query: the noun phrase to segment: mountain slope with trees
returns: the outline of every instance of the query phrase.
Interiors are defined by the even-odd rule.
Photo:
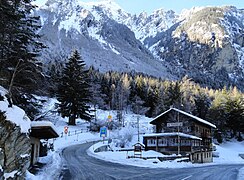
[[[202,87],[186,76],[179,81],[170,81],[161,79],[143,74],[133,73],[125,73],[113,72],[101,73],[93,68],[90,68],[91,85],[93,89],[97,89],[93,93],[91,102],[95,102],[96,106],[102,109],[113,110],[117,110],[118,115],[125,111],[131,111],[138,114],[143,114],[149,117],[155,117],[173,106],[216,124],[218,128],[217,132],[222,133],[222,138],[231,138],[235,137],[241,140],[242,138],[241,134],[244,132],[244,93],[234,87],[219,89],[214,90],[206,87]],[[119,117],[115,118],[119,121],[123,121],[123,117]]]

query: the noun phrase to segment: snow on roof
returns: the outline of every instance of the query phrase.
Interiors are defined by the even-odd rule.
[[[52,122],[48,121],[32,121],[31,123],[31,127],[49,127],[52,128],[58,135],[58,132],[56,128]]]
[[[186,115],[187,116],[191,117],[197,120],[198,121],[208,125],[214,128],[215,128],[217,127],[213,124],[209,122],[198,117],[191,114],[185,112],[176,108],[171,108],[174,109],[174,110]]]
[[[8,107],[9,103],[7,101],[5,97],[3,101],[0,101],[0,111],[4,112],[5,116],[6,116],[6,120],[10,121],[20,127],[21,131],[21,133],[28,133],[30,128],[30,119],[26,116],[25,111],[18,107],[14,105],[12,107]],[[2,96],[6,94],[6,90],[4,88],[0,86],[0,93]]]
[[[167,113],[172,110],[174,110],[180,113],[190,117],[202,123],[210,126],[214,128],[215,128],[217,127],[213,124],[209,122],[198,117],[183,111],[176,108],[170,108],[170,109],[164,112],[153,119],[153,121],[160,117],[161,116]]]
[[[132,146],[140,145],[144,147],[146,146],[142,143],[140,142],[138,142],[136,143]]]
[[[142,136],[145,137],[158,137],[173,136],[178,136],[187,138],[194,139],[202,140],[203,139],[192,135],[191,135],[179,132],[180,133],[176,132],[171,132],[173,133],[158,133],[146,134]]]

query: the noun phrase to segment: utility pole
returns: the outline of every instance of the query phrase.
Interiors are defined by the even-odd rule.
[[[136,98],[137,112],[137,120],[138,134],[138,142],[140,142],[139,131],[139,109],[138,105],[139,107],[138,102],[138,98]]]
[[[137,119],[138,129],[138,142],[140,142],[139,131],[139,115],[137,115]]]
[[[178,119],[177,117],[178,121],[178,127],[177,125],[178,129],[178,156],[180,153],[180,142],[179,129],[180,125],[179,127],[179,111],[178,113]]]

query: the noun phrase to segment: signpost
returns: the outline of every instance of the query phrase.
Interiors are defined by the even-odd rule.
[[[66,140],[67,139],[68,127],[69,126],[64,126],[65,139]]]
[[[100,130],[100,137],[103,137],[103,144],[104,142],[104,138],[107,137],[107,127],[101,127]]]
[[[112,120],[112,116],[110,115],[108,115],[108,121],[111,121]]]
[[[110,137],[110,131],[112,128],[112,115],[109,114],[107,118],[107,122],[108,134],[109,139]]]
[[[64,129],[64,133],[67,134],[68,132],[68,126],[65,126]]]
[[[175,123],[167,123],[167,127],[176,127],[183,126],[183,123],[181,122],[177,122]]]

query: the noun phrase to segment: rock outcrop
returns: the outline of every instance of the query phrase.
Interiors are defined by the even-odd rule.
[[[15,124],[11,122],[6,120],[6,117],[5,117],[3,112],[0,112],[0,166],[0,180],[7,179],[16,179],[20,180],[25,179],[25,173],[30,164],[30,155],[31,147],[30,140],[27,134],[23,133],[21,133],[21,131],[20,127]]]

